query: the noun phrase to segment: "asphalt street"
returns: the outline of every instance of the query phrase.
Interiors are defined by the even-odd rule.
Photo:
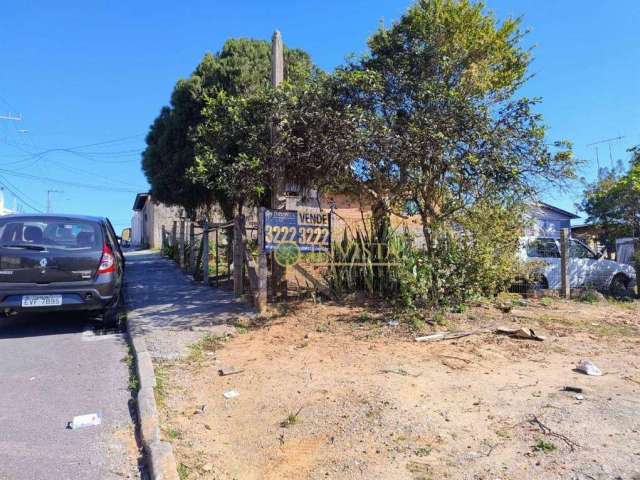
[[[128,387],[128,366],[123,360],[128,353],[126,339],[119,333],[96,334],[94,325],[81,315],[59,314],[0,317],[0,480],[31,480],[60,479],[71,480],[140,478],[131,409],[131,397]],[[66,428],[74,416],[99,412],[103,418],[100,425],[74,430]]]

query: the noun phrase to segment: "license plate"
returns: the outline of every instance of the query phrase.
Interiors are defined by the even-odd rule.
[[[62,295],[26,295],[22,297],[22,307],[37,307],[58,306],[62,305]]]

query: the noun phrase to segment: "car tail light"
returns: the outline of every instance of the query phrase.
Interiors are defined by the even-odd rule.
[[[97,274],[101,274],[115,272],[115,259],[112,250],[106,243],[103,247],[102,254]]]

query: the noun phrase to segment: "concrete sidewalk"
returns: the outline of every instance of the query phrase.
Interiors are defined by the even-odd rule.
[[[143,330],[148,350],[155,359],[174,359],[188,353],[188,347],[203,336],[203,332],[208,327],[227,324],[232,325],[239,316],[252,313],[250,307],[235,301],[231,291],[203,285],[193,281],[172,261],[162,257],[157,253],[149,251],[136,251],[126,253],[126,283],[128,318],[131,325]]]

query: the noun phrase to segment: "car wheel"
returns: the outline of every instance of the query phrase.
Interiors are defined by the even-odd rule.
[[[531,282],[531,285],[533,289],[538,290],[545,290],[549,289],[548,282],[545,276],[541,274],[536,274],[533,278]]]
[[[618,273],[614,276],[610,284],[609,289],[609,293],[613,296],[617,298],[630,297],[633,293],[629,287],[630,279],[626,275]]]
[[[114,302],[108,307],[104,310],[101,316],[101,321],[103,328],[120,328],[121,324],[120,317],[120,305],[121,307],[120,297],[118,296]]]

